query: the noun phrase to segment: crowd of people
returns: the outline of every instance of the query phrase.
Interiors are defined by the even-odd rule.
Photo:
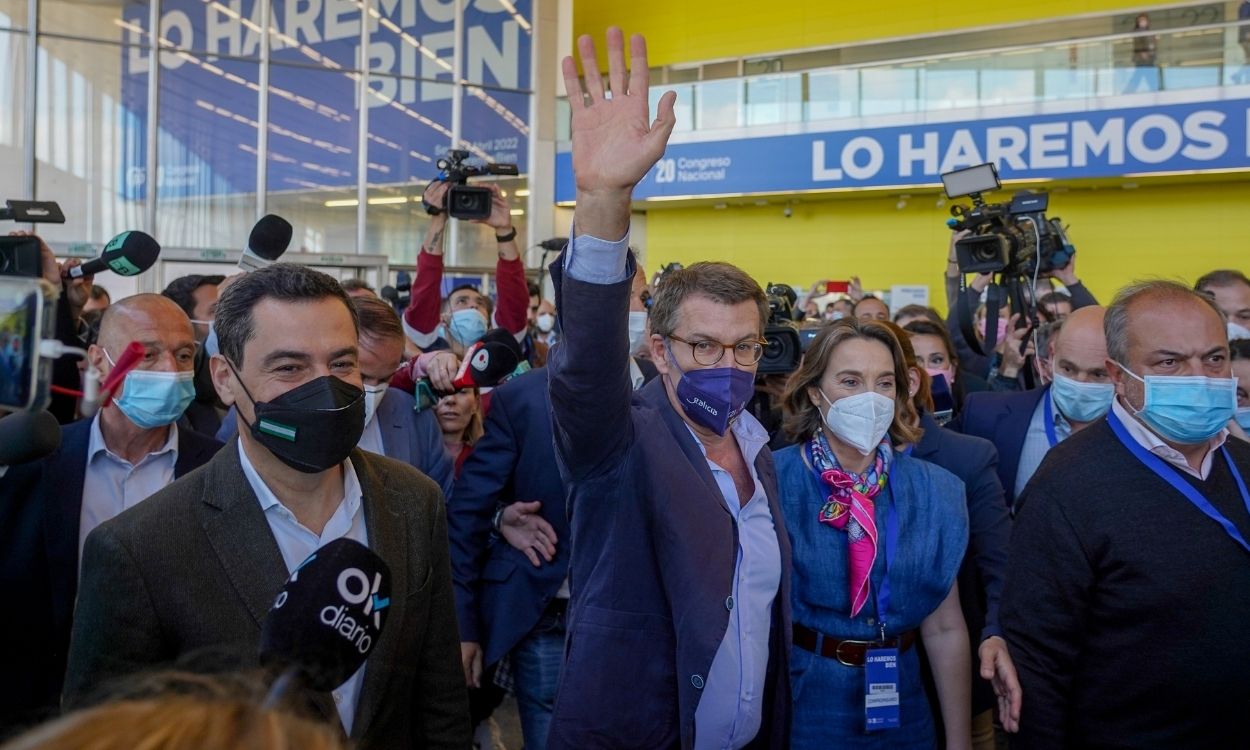
[[[102,300],[87,278],[68,282],[58,304],[57,337],[86,344],[87,366],[107,377],[131,341],[145,351],[112,400],[91,416],[62,392],[50,407],[63,424],[60,448],[47,457],[6,467],[0,481],[0,580],[13,609],[0,628],[0,725],[13,747],[491,748],[491,715],[507,694],[515,695],[526,748],[996,748],[1230,748],[1250,738],[1250,648],[1241,630],[1250,615],[1250,279],[1237,270],[1217,269],[1192,282],[1131,281],[1103,308],[1067,264],[1042,278],[1027,309],[985,309],[986,274],[964,283],[951,240],[946,273],[948,315],[914,304],[893,311],[854,278],[845,295],[822,306],[823,280],[800,303],[800,326],[816,330],[796,369],[780,384],[757,377],[771,312],[760,284],[735,266],[714,260],[668,271],[653,285],[630,246],[630,194],[663,153],[675,121],[673,93],[663,95],[651,120],[645,42],[609,29],[607,96],[589,37],[577,41],[586,77],[566,58],[577,199],[570,244],[550,268],[554,300],[527,282],[509,212],[499,195],[488,218],[500,246],[495,296],[466,285],[442,294],[444,214],[435,216],[423,241],[409,306],[398,311],[364,283],[281,262],[246,274],[176,278],[162,293]],[[388,622],[364,666],[330,693],[309,693],[305,705],[271,708],[254,689],[263,619],[284,582],[319,547],[343,537],[366,545],[386,562],[392,577]],[[487,338],[514,347],[521,365],[495,388],[457,386],[462,360]],[[48,281],[62,286],[60,267],[50,259]]]

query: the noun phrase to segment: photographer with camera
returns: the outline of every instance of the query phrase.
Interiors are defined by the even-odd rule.
[[[492,321],[490,300],[472,285],[455,288],[444,301],[440,293],[443,276],[443,242],[448,220],[457,216],[457,203],[448,204],[448,199],[464,192],[466,186],[456,183],[454,175],[431,182],[422,197],[431,221],[418,256],[416,277],[413,281],[410,302],[403,314],[404,332],[422,351],[450,350],[459,356],[491,328],[501,326],[521,340],[527,332],[528,287],[509,208],[497,184],[474,190],[489,190],[490,202],[474,206],[479,217],[469,221],[490,227],[494,232],[498,248],[496,271],[497,300]]]

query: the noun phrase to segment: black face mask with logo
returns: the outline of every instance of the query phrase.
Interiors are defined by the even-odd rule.
[[[364,427],[365,403],[363,390],[334,376],[326,375],[307,382],[267,402],[256,402],[244,384],[243,389],[253,403],[256,421],[247,425],[254,440],[266,448],[288,466],[305,473],[319,473],[343,462],[360,440]],[[240,412],[239,421],[247,424]]]

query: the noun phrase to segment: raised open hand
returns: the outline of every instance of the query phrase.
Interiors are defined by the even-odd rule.
[[[675,92],[666,92],[659,102],[656,120],[650,121],[648,100],[649,74],[645,41],[640,34],[630,38],[630,66],[627,74],[623,34],[619,28],[613,27],[607,31],[610,94],[605,94],[597,63],[595,43],[585,34],[577,40],[584,73],[584,85],[578,79],[576,62],[569,56],[562,61],[562,70],[572,112],[572,152],[577,192],[576,221],[581,231],[608,239],[615,239],[623,235],[628,225],[628,203],[633,189],[662,155],[675,123]]]

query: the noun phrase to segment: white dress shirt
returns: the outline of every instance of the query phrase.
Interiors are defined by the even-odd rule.
[[[240,440],[238,447],[243,473],[259,501],[269,526],[281,553],[289,575],[309,556],[326,543],[345,537],[368,546],[367,530],[362,507],[362,490],[356,473],[350,459],[343,461],[343,499],[319,535],[299,523],[294,514],[280,502],[257,472],[249,459]],[[363,666],[332,694],[345,732],[350,737],[365,666]]]
[[[380,455],[386,455],[384,449],[378,415],[376,409],[365,427],[357,447],[362,450]]]
[[[78,551],[81,562],[83,545],[89,533],[101,524],[142,501],[173,481],[178,452],[178,429],[175,423],[169,426],[168,438],[160,449],[145,456],[136,464],[132,464],[111,451],[105,443],[100,424],[101,415],[97,414],[91,423],[79,525]]]
[[[1193,469],[1183,454],[1165,443],[1162,439],[1131,414],[1122,404],[1117,396],[1113,401],[1112,410],[1134,440],[1140,445],[1169,464],[1193,477],[1205,481],[1210,474],[1214,454],[1225,442],[1229,434],[1228,429],[1223,429],[1209,440],[1207,451],[1198,470]]]

